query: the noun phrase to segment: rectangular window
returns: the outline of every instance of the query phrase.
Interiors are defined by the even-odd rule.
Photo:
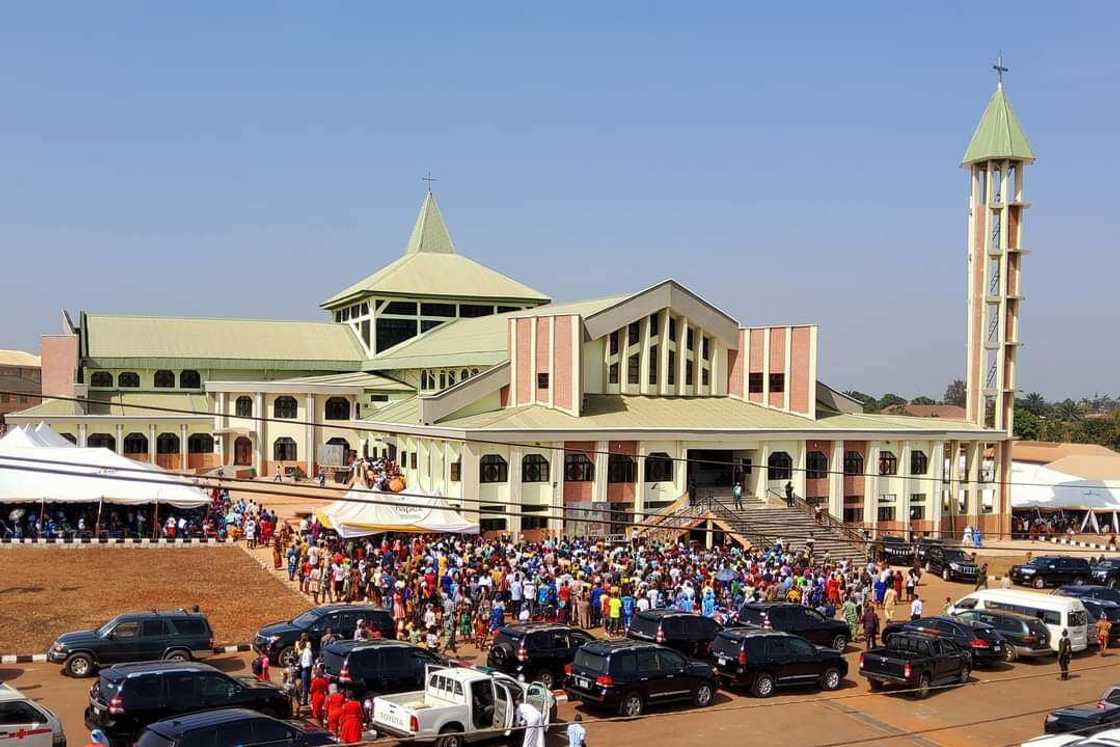
[[[480,532],[502,532],[506,530],[506,519],[502,518],[495,519],[491,518],[483,519],[480,518],[479,523]]]
[[[612,356],[619,353],[619,331],[614,331],[609,336],[609,351]]]
[[[702,338],[702,357],[705,361],[710,359],[710,338],[706,336]]]
[[[410,452],[410,468],[414,470],[417,469],[417,452]]]
[[[368,302],[363,302],[361,305],[361,315],[365,316],[369,314],[369,306]]]
[[[383,317],[376,320],[376,352],[381,352],[415,336],[417,332],[417,323],[415,319],[396,319]]]
[[[416,316],[417,312],[417,302],[393,301],[388,303],[382,308],[380,313],[384,314]]]
[[[519,310],[519,307],[511,306],[497,306],[497,313],[501,314],[502,313],[506,313],[515,311]]]
[[[451,482],[460,482],[461,478],[461,461],[457,461],[450,463],[450,474],[449,478]]]
[[[656,385],[658,380],[659,359],[658,346],[654,345],[650,347],[650,355],[648,377],[648,383],[651,385]]]
[[[668,361],[667,382],[668,386],[676,386],[676,371],[677,367],[676,362],[676,351],[668,351]]]
[[[911,521],[921,520],[925,519],[925,505],[911,505],[909,512]]]
[[[685,382],[686,386],[690,386],[694,384],[694,366],[691,361],[685,361]]]
[[[341,321],[348,321],[350,317],[349,308],[346,308],[341,310]]]
[[[701,370],[701,383],[704,387],[710,386],[710,370],[706,368]]]
[[[548,528],[548,518],[539,516],[528,516],[522,515],[521,520],[521,526],[522,530],[542,530]],[[528,510],[529,507],[524,507],[524,510]]]
[[[693,328],[689,327],[686,332],[686,348],[690,351],[694,351],[694,332]]]
[[[537,387],[540,389],[549,389],[549,372],[537,373]]]
[[[475,318],[494,314],[494,306],[471,304],[459,304],[459,316],[466,318]]]
[[[896,513],[896,508],[893,506],[878,506],[877,520],[881,522],[891,522],[895,521]]]
[[[456,309],[455,304],[447,303],[421,303],[421,316],[451,317],[456,317]]]
[[[656,336],[659,334],[660,326],[660,312],[654,312],[649,316],[650,332],[651,336]]]
[[[335,314],[335,321],[337,322],[341,322],[342,320],[342,312],[340,311],[336,311]]]
[[[386,402],[390,400],[387,394],[373,394],[369,396],[370,402]]]
[[[361,335],[364,342],[368,348],[371,344],[371,325],[369,319],[366,319],[361,322]]]
[[[671,317],[669,319],[669,336],[670,340],[675,342],[677,339],[676,322],[675,318]]]
[[[637,345],[640,339],[640,326],[638,322],[633,322],[628,325],[628,345]]]
[[[845,506],[843,513],[843,521],[850,524],[861,523],[863,515],[863,509],[855,507],[849,508]]]
[[[639,354],[634,354],[628,357],[628,383],[632,385],[638,385],[640,382],[640,358]]]
[[[784,389],[785,379],[784,374],[780,373],[771,373],[769,376],[769,389],[771,393],[783,393]]]
[[[420,325],[420,329],[422,333],[430,330],[441,325],[444,322],[437,320],[421,320]]]
[[[748,383],[749,393],[763,393],[764,387],[764,373],[750,373],[748,377]]]
[[[619,382],[619,364],[616,362],[609,365],[608,383],[617,385]]]

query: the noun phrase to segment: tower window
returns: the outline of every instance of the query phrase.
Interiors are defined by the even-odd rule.
[[[748,377],[748,383],[749,393],[763,393],[764,387],[764,373],[750,373]]]
[[[827,477],[828,467],[828,458],[822,451],[809,451],[806,456],[806,477],[809,479],[822,479]]]
[[[619,364],[617,362],[609,364],[608,383],[617,385],[619,382]]]
[[[773,373],[769,375],[769,388],[771,393],[784,393],[785,378],[784,374],[780,373]]]
[[[548,482],[550,478],[550,466],[548,461],[543,455],[537,454],[528,454],[523,457],[522,462],[522,483],[533,483]]]
[[[201,382],[200,375],[197,370],[186,369],[180,372],[179,382],[180,388],[189,389],[197,389],[201,388]]]
[[[253,417],[253,401],[251,397],[247,396],[239,396],[235,403],[235,414],[239,417]]]
[[[897,474],[897,457],[890,451],[885,450],[880,452],[879,459],[879,474],[883,476],[892,476]]]
[[[640,339],[640,326],[638,322],[633,322],[628,325],[628,345],[637,345]]]
[[[648,377],[648,383],[651,385],[656,385],[658,380],[659,356],[658,345],[653,345],[650,349],[650,355]]]
[[[638,385],[640,382],[640,358],[639,354],[632,354],[628,359],[628,383],[632,385]]]
[[[134,372],[121,372],[118,376],[118,388],[138,388],[140,384],[139,375]]]
[[[549,389],[549,372],[537,373],[537,387],[540,389]]]
[[[280,396],[274,402],[274,408],[273,417],[279,419],[293,419],[297,418],[298,406],[295,398],[288,396]]]
[[[844,475],[849,477],[856,476],[862,476],[864,469],[864,460],[861,453],[853,450],[845,451],[844,464]]]
[[[789,454],[781,451],[770,453],[768,460],[768,475],[767,479],[771,481],[791,479],[792,473],[792,460]]]
[[[636,479],[636,464],[633,458],[627,455],[617,454],[611,454],[608,459],[608,483],[633,483]]]
[[[489,454],[483,456],[480,460],[479,471],[479,479],[480,483],[503,483],[508,481],[508,464],[502,456],[495,454]]]
[[[617,330],[609,335],[609,351],[612,356],[619,353],[619,334]]]

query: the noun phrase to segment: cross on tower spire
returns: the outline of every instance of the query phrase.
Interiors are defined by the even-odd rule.
[[[438,180],[438,178],[432,176],[430,170],[429,170],[424,178],[423,176],[421,180],[426,182],[428,191],[430,194],[432,191],[432,183]]]
[[[997,86],[1002,87],[1003,74],[1009,70],[1003,63],[1002,51],[1000,51],[998,55],[996,63],[991,68],[997,72]]]

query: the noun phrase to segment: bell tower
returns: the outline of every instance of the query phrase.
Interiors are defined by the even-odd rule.
[[[968,246],[968,314],[966,398],[967,420],[1012,435],[1016,386],[1016,360],[1019,343],[1019,316],[1021,300],[1021,262],[1026,251],[1023,244],[1023,216],[1030,203],[1025,202],[1024,173],[1036,157],[1007,97],[1003,82],[1002,57],[994,67],[998,82],[960,164],[969,170],[970,182]]]

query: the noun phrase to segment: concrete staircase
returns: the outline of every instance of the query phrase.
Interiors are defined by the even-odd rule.
[[[866,556],[864,546],[839,526],[820,526],[811,514],[794,508],[772,507],[760,500],[745,501],[743,510],[733,508],[733,502],[713,502],[713,516],[735,533],[750,537],[759,537],[768,545],[781,538],[788,549],[799,550],[804,545],[811,532],[814,539],[814,553],[819,557],[828,552],[833,559],[863,560]]]

